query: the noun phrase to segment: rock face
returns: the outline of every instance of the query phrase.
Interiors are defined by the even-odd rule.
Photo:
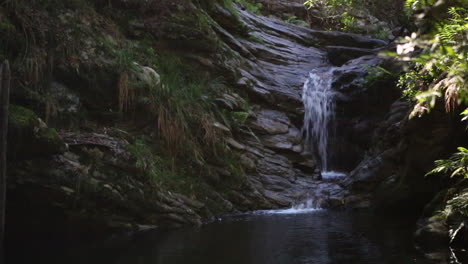
[[[463,132],[458,120],[447,120],[443,109],[436,109],[428,115],[419,118],[408,120],[407,116],[408,104],[398,101],[393,104],[390,112],[387,116],[387,121],[381,124],[374,136],[374,142],[369,154],[351,173],[351,187],[362,190],[374,190],[379,198],[375,200],[381,208],[386,207],[413,210],[412,208],[421,208],[440,187],[433,183],[438,179],[427,178],[423,176],[433,167],[434,160],[440,159],[456,148],[457,142]]]
[[[263,192],[267,199],[278,206],[289,206],[314,189],[309,181],[321,177],[313,171],[316,162],[310,154],[306,152],[301,139],[302,116],[304,111],[301,97],[304,83],[310,71],[318,69],[328,70],[332,65],[329,60],[330,52],[325,48],[320,48],[319,45],[336,45],[351,49],[365,49],[383,46],[385,42],[345,33],[318,31],[292,25],[275,19],[256,16],[244,11],[239,11],[241,21],[255,39],[235,38],[229,33],[218,29],[226,45],[223,49],[229,49],[235,55],[228,60],[215,62],[228,74],[238,76],[236,82],[239,88],[247,92],[251,98],[255,98],[254,114],[247,124],[257,136],[242,135],[237,141],[246,146],[243,154],[250,164],[255,164],[256,172],[248,177],[259,192]],[[335,70],[333,86],[338,92],[339,110],[337,127],[347,128],[337,133],[338,141],[333,144],[337,146],[349,139],[349,134],[358,135],[360,139],[366,133],[370,136],[377,123],[382,120],[395,96],[392,94],[383,100],[375,89],[383,88],[376,83],[372,88],[366,80],[370,68],[383,64],[383,60],[379,59],[374,56],[361,56],[369,53],[361,53],[346,59],[346,64]],[[350,141],[353,147],[348,145],[337,150],[334,159],[351,160],[351,165],[345,165],[337,168],[347,170],[354,166],[370,143],[370,139],[363,143]],[[365,108],[362,103],[374,104],[378,110],[362,117]],[[351,112],[360,106],[362,110],[355,114]],[[364,118],[360,124],[352,119]],[[215,13],[221,16],[224,12],[220,9]],[[350,122],[356,122],[356,126],[349,126]],[[352,153],[345,151],[360,148]]]
[[[279,16],[286,21],[288,18],[295,17],[303,20],[307,20],[307,9],[304,5],[304,1],[300,0],[259,0],[257,2],[262,4],[263,8],[268,15]]]
[[[434,168],[434,160],[446,158],[459,145],[465,145],[464,127],[457,118],[448,118],[444,108],[439,106],[430,113],[418,118],[409,119],[410,107],[409,103],[399,99],[391,105],[384,122],[377,123],[377,127],[372,134],[371,145],[364,158],[352,171],[344,183],[353,192],[353,197],[349,197],[349,203],[354,205],[356,201],[367,201],[367,207],[371,207],[382,213],[398,213],[420,217],[415,237],[419,247],[429,255],[437,257],[438,261],[444,261],[450,257],[440,253],[446,252],[449,245],[457,249],[455,241],[466,241],[466,232],[464,226],[465,217],[455,214],[451,206],[454,195],[458,194],[457,198],[462,199],[466,190],[447,189],[450,184],[448,180],[436,176],[426,177],[426,173]]]

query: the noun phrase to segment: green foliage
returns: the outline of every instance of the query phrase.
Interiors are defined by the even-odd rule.
[[[454,153],[449,159],[443,160],[438,160],[435,162],[436,168],[429,172],[427,175],[442,173],[446,174],[450,173],[450,177],[461,176],[464,178],[468,178],[468,149],[459,146],[458,150],[459,152]]]
[[[288,23],[289,23],[302,26],[308,26],[308,23],[305,21],[301,19],[296,16],[290,16],[292,17],[288,17],[285,21]]]
[[[463,116],[462,121],[467,121],[468,119],[468,108],[464,110],[460,115]]]
[[[403,76],[399,84],[406,89],[406,94],[419,94],[415,97],[417,103],[411,116],[419,116],[431,110],[434,106],[437,98],[444,96],[446,110],[450,111],[455,109],[457,105],[468,103],[468,87],[467,83],[468,77],[468,49],[466,49],[468,42],[468,3],[457,6],[452,6],[447,9],[447,15],[434,25],[430,32],[422,35],[414,34],[410,37],[406,37],[405,41],[398,46],[398,54],[402,60],[413,62],[413,70]],[[414,6],[416,2],[411,2],[410,6]],[[414,56],[415,51],[419,51],[418,55]],[[420,8],[419,1],[417,7]]]
[[[465,193],[460,194],[456,196],[452,199],[447,202],[448,206],[451,211],[455,211],[461,214],[462,216],[467,217],[468,217],[468,192],[465,191]]]
[[[305,5],[309,7],[316,7],[323,4],[326,2],[326,4],[334,7],[351,7],[353,4],[353,0],[331,0],[325,1],[317,0],[308,0],[304,2],[304,6]]]
[[[380,66],[376,66],[378,67],[369,67],[368,69],[368,73],[365,78],[366,83],[368,84],[372,84],[382,80],[391,79],[397,78],[397,73],[394,73]]]
[[[225,112],[220,110],[214,101],[224,93],[231,93],[222,80],[213,78],[188,62],[181,59],[179,55],[155,49],[159,42],[150,34],[131,32],[133,38],[127,38],[129,20],[142,19],[134,11],[114,9],[118,14],[108,15],[110,8],[94,8],[95,1],[85,0],[60,1],[56,0],[20,0],[1,2],[0,15],[0,56],[14,62],[15,80],[30,90],[37,91],[45,101],[49,92],[50,79],[57,71],[81,80],[90,85],[70,84],[70,89],[91,90],[93,94],[105,94],[105,111],[111,112],[115,122],[143,124],[149,137],[137,141],[128,148],[136,158],[137,165],[147,176],[152,183],[189,189],[217,173],[211,166],[225,168],[235,177],[242,170],[240,162],[226,145],[225,140],[236,127],[242,126],[248,116],[240,106]],[[198,41],[201,35],[213,43],[217,41],[207,14],[192,5],[182,11],[177,10],[164,18],[169,26],[164,29],[180,29],[185,31],[172,30],[171,35],[177,38],[184,37],[189,41]],[[150,81],[142,80],[143,69],[161,77]],[[262,5],[248,3],[247,7],[258,13]],[[201,0],[194,5],[212,5],[215,1]],[[147,3],[160,7],[159,1],[141,1]],[[52,112],[54,102],[48,101]],[[228,126],[228,132],[218,128]],[[88,95],[81,94],[86,100]]]
[[[229,92],[222,80],[205,77],[189,64],[178,57],[170,54],[155,54],[151,48],[144,48],[144,43],[135,43],[137,44],[125,46],[131,50],[116,50],[116,54],[125,54],[123,62],[117,64],[117,70],[126,70],[130,75],[136,75],[137,71],[127,69],[137,61],[157,70],[161,77],[160,82],[142,82],[137,79],[129,77],[124,80],[128,83],[122,86],[127,90],[124,100],[129,100],[133,102],[124,104],[132,107],[123,109],[128,112],[145,110],[144,118],[155,122],[153,139],[164,151],[158,155],[169,161],[172,168],[177,168],[176,173],[168,174],[154,169],[155,165],[151,162],[142,158],[139,163],[143,167],[148,167],[153,172],[151,178],[158,178],[159,183],[173,177],[179,180],[187,174],[199,173],[208,177],[214,172],[209,170],[209,164],[215,164],[233,171],[238,171],[240,162],[232,163],[234,154],[227,147],[224,141],[225,136],[233,129],[243,124],[248,117],[249,113],[230,111],[221,111],[216,103],[222,93]],[[244,107],[245,102],[238,96],[225,96],[224,101],[233,100],[232,104],[237,108]],[[147,149],[143,148],[138,144],[142,156],[150,156]],[[228,127],[227,131],[223,130],[224,125]],[[143,115],[138,115],[140,122]]]
[[[151,143],[143,138],[137,138],[133,144],[127,146],[127,150],[134,156],[136,160],[136,164],[137,168],[141,169],[148,178],[150,182],[156,185],[162,185],[168,181],[177,179],[177,177],[171,172],[170,168],[166,162],[159,156],[155,154]]]
[[[26,108],[17,105],[11,104],[9,110],[9,122],[13,125],[20,128],[32,128],[37,125],[38,125],[38,118],[34,112]]]
[[[407,15],[413,15],[415,11],[420,10],[428,6],[433,6],[431,5],[435,4],[436,0],[406,0],[405,5],[405,11]]]
[[[263,4],[261,3],[256,3],[250,0],[233,0],[236,2],[244,6],[245,6],[246,9],[255,14],[261,14],[261,11],[263,7]]]
[[[326,27],[328,27],[331,29],[337,29],[349,31],[354,31],[355,17],[351,16],[348,11],[353,8],[353,0],[333,0],[329,1],[317,0],[308,0],[303,4],[309,8],[316,8],[320,10],[322,14],[322,23],[324,23]]]
[[[250,113],[246,112],[232,112],[232,116],[234,120],[235,120],[240,124],[244,124],[249,117],[250,117]]]
[[[374,37],[387,40],[391,32],[389,28],[406,23],[406,18],[402,13],[403,0],[315,0],[307,0],[304,4],[306,7],[316,9],[320,23],[324,28],[335,30],[342,30],[355,33],[368,34]],[[369,23],[370,20],[374,22]]]
[[[165,189],[183,193],[187,195],[203,196],[207,187],[206,182],[213,178],[217,178],[219,172],[208,166],[202,169],[193,166],[192,162],[179,163],[167,156],[166,150],[150,137],[142,136],[135,139],[133,143],[127,146],[127,150],[135,159],[135,165],[141,172],[148,183],[155,187],[160,187]],[[222,158],[221,164],[231,177],[223,179],[226,183],[239,185],[243,184],[245,177],[245,173],[240,165],[241,163],[238,155],[234,153],[230,153]],[[230,185],[224,185],[225,188]]]
[[[438,160],[435,162],[436,168],[425,175],[441,174],[448,175],[452,178],[456,178],[459,184],[458,185],[468,178],[468,149],[463,147],[459,147],[457,152],[452,155],[449,159],[442,160]],[[455,212],[460,214],[468,218],[468,192],[465,191],[459,194],[448,200],[446,209],[441,213],[446,216],[447,216]]]
[[[431,79],[429,75],[420,76],[416,71],[409,71],[400,76],[399,79],[397,86],[401,89],[402,89],[404,97],[408,99],[409,101],[413,101],[417,100],[416,98],[420,92],[418,88],[418,87],[422,87],[430,85]]]
[[[342,13],[341,22],[343,24],[342,29],[346,31],[359,31],[355,28],[357,28],[357,24],[356,19],[354,16],[349,15],[349,13],[347,12]]]
[[[430,111],[443,99],[446,111],[457,111],[460,104],[466,108],[468,104],[468,17],[468,1],[445,1],[441,4],[434,0],[407,0],[406,9],[408,14],[419,12],[416,21],[420,28],[419,32],[405,38],[397,47],[397,52],[401,60],[409,62],[411,67],[409,71],[400,78],[399,86],[404,89],[404,93],[416,103],[410,117],[420,116]],[[457,187],[462,185],[468,177],[468,149],[460,146],[457,152],[447,159],[435,161],[435,168],[426,175],[442,174],[454,178],[457,183]],[[446,209],[441,213],[446,216],[454,213],[458,213],[464,216],[468,216],[468,195],[467,191],[448,200]],[[461,113],[463,120],[468,120],[468,109]]]

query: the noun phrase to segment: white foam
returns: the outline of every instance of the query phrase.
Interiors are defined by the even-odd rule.
[[[264,215],[283,214],[281,215],[292,214],[302,214],[320,211],[324,209],[314,208],[305,208],[301,209],[293,208],[288,208],[290,209],[271,210],[267,210],[255,211],[254,214]]]
[[[333,171],[324,171],[326,172],[321,172],[322,178],[323,179],[334,179],[346,177],[348,175],[345,173]]]
[[[272,210],[267,210],[257,211],[254,213],[259,214],[301,214],[313,212],[322,210],[324,209],[318,208],[316,203],[314,199],[309,199],[299,204],[295,205],[294,205],[290,208],[286,209]]]

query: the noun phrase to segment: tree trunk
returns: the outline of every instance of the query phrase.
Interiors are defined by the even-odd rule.
[[[7,141],[8,121],[9,103],[10,81],[10,69],[8,61],[5,61],[0,67],[0,262],[2,262],[4,255],[4,244],[5,222],[6,189],[6,169]]]

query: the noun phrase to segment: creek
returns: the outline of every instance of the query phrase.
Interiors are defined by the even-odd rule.
[[[205,264],[221,263],[226,264],[333,264],[418,263],[428,263],[418,257],[413,248],[412,232],[414,220],[398,218],[380,217],[368,213],[309,209],[302,210],[288,209],[273,211],[262,211],[240,215],[229,216],[198,228],[189,228],[166,231],[158,230],[144,232],[119,240],[95,245],[91,248],[70,250],[48,247],[46,242],[41,245],[40,255],[17,255],[26,263],[32,260],[39,263],[108,264],[174,264],[178,263]]]

